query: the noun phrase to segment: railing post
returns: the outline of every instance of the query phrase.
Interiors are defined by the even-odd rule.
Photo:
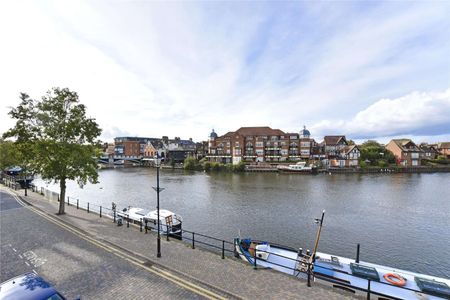
[[[253,267],[255,271],[257,268],[257,262],[256,249],[256,245],[253,249],[254,251],[253,255],[254,261]]]
[[[100,206],[100,218],[102,218],[102,206]]]
[[[77,209],[79,209],[79,199],[77,199]]]
[[[367,298],[367,300],[370,300],[370,293],[371,281],[369,278],[368,283]]]
[[[307,286],[310,287],[311,287],[311,266],[310,262],[308,262],[307,275]]]
[[[89,201],[87,204],[87,213],[89,213]]]
[[[225,257],[225,242],[226,241],[222,240],[222,259],[226,258]]]
[[[195,249],[195,234],[196,233],[192,232],[192,249]]]

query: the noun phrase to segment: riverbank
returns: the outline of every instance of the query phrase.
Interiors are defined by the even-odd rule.
[[[313,287],[307,287],[305,280],[297,279],[271,270],[263,269],[255,270],[250,266],[232,257],[222,258],[220,254],[192,247],[188,244],[174,239],[167,241],[164,237],[161,241],[162,255],[159,259],[155,256],[156,243],[156,234],[153,232],[146,234],[134,226],[118,226],[112,222],[112,218],[100,218],[98,212],[84,210],[73,205],[66,207],[66,214],[61,216],[54,216],[59,204],[55,201],[49,201],[39,194],[34,192],[25,197],[22,191],[15,192],[34,209],[57,221],[64,222],[64,226],[83,232],[86,238],[103,247],[136,264],[159,272],[185,285],[199,287],[202,292],[208,294],[210,299],[218,299],[217,294],[223,298],[236,299],[261,298],[276,299],[350,299],[355,297],[319,283],[313,283]]]

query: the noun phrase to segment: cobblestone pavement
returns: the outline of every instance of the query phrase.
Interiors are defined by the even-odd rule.
[[[0,241],[0,263],[1,267],[0,276],[0,282],[24,273],[34,271],[48,280],[62,293],[71,300],[80,294],[83,299],[147,299],[154,296],[163,299],[185,298],[204,299],[198,295],[158,276],[149,273],[122,259],[118,259],[115,255],[88,242],[65,230],[18,204],[11,196],[0,191],[0,214],[1,218]]]
[[[148,260],[151,264],[163,268],[176,275],[225,295],[229,298],[238,298],[251,299],[255,298],[276,299],[346,299],[356,298],[352,295],[318,283],[313,283],[313,287],[307,287],[305,281],[272,270],[256,270],[239,260],[229,257],[221,259],[221,254],[199,249],[190,249],[190,245],[184,242],[172,239],[168,241],[162,238],[162,258],[156,258],[156,234],[152,232],[148,234],[142,233],[137,227],[117,226],[108,218],[99,218],[98,214],[87,212],[81,209],[77,210],[75,206],[68,206],[66,210],[66,214],[57,218],[75,227],[84,230],[88,235],[125,249],[137,257]],[[51,202],[45,199],[37,193],[29,192],[27,197],[23,197],[23,191],[17,191],[19,195],[34,207],[54,216],[57,211],[58,202]]]

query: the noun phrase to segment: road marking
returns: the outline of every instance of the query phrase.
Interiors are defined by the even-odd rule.
[[[159,268],[151,267],[144,266],[145,261],[141,260],[130,255],[122,251],[104,243],[98,241],[90,237],[85,235],[84,233],[65,224],[59,220],[55,219],[40,211],[33,207],[28,206],[26,207],[47,220],[64,229],[104,250],[113,254],[135,265],[163,278],[190,291],[209,299],[227,299],[213,292],[203,288],[195,284],[185,280],[169,272],[163,270]]]
[[[26,265],[30,267],[30,264],[27,262],[25,262]]]
[[[18,255],[20,259],[23,259],[22,255],[18,254],[20,255]]]
[[[14,248],[11,249],[15,252],[16,252],[18,251]]]

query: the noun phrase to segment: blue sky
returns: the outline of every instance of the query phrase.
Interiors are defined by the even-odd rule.
[[[13,125],[7,116],[8,106],[17,105],[19,92],[26,92],[37,99],[53,86],[68,87],[78,92],[82,101],[104,130],[103,138],[110,141],[114,136],[129,135],[158,137],[164,135],[205,140],[213,127],[220,135],[243,126],[269,126],[291,132],[298,132],[305,124],[319,142],[325,134],[343,134],[357,140],[374,139],[386,141],[393,137],[410,137],[418,141],[450,141],[450,2],[362,2],[190,2],[102,1],[7,1],[0,3],[0,31],[2,42],[0,49],[0,100],[0,132]]]

